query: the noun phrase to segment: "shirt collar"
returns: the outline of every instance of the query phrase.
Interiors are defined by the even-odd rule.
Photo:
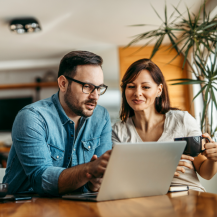
[[[61,104],[60,105],[59,96],[59,90],[57,93],[52,96],[52,100],[58,112],[60,118],[63,125],[65,125],[67,122],[72,121],[66,114]],[[90,117],[81,117],[80,123],[84,124],[83,123],[84,121]]]
[[[59,98],[59,90],[57,93],[52,96],[52,100],[56,108],[60,118],[63,125],[67,123],[69,121],[71,121],[67,115],[66,114],[63,108],[60,103]]]

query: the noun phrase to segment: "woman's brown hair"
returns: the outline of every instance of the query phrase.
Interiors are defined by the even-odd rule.
[[[129,105],[127,102],[125,94],[125,90],[128,83],[130,83],[135,80],[142,70],[147,70],[150,74],[155,83],[158,85],[162,84],[163,86],[162,92],[160,97],[155,98],[155,108],[159,113],[164,114],[170,110],[178,110],[175,108],[170,107],[170,101],[168,93],[168,89],[163,75],[161,71],[158,66],[149,59],[141,59],[130,65],[123,77],[121,85],[122,91],[122,102],[120,118],[122,122],[126,122],[127,118],[130,117],[134,116],[134,111]]]

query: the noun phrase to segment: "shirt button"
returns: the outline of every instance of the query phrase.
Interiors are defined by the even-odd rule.
[[[73,137],[73,134],[71,134],[71,137]]]
[[[74,150],[75,152],[75,149]]]
[[[69,122],[72,124],[72,121]]]
[[[88,146],[89,150],[91,147],[92,146]]]
[[[60,156],[55,157],[58,159],[59,157]]]

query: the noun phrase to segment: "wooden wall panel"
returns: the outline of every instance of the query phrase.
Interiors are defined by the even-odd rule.
[[[165,79],[167,82],[171,104],[172,107],[176,107],[182,110],[188,111],[190,113],[194,116],[194,110],[193,105],[189,100],[192,99],[192,91],[188,85],[177,85],[173,86],[169,84],[168,80],[172,79],[185,78],[189,77],[189,74],[186,69],[182,70],[182,66],[184,58],[181,56],[179,56],[169,64],[168,64],[173,58],[176,54],[176,50],[168,50],[168,46],[162,46],[160,50],[156,53],[152,60],[152,61],[158,65],[164,75]],[[138,47],[131,47],[125,48],[123,47],[119,47],[120,69],[120,78],[121,80],[127,69],[131,64],[137,60],[144,58],[149,58],[153,49],[153,46],[148,46],[141,49]]]

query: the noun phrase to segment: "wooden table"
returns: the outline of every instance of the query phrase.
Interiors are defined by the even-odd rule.
[[[208,193],[202,193],[194,191],[189,191],[189,194],[185,196],[174,197],[170,194],[159,196],[138,198],[103,202],[83,202],[68,200],[64,200],[60,198],[39,198],[33,197],[33,199],[29,201],[9,202],[11,201],[4,202],[0,202],[0,217],[61,217],[70,216],[74,217],[81,216],[91,216],[89,217],[102,216],[111,217],[122,216],[126,217],[131,216],[158,216],[163,217],[178,216],[182,217],[187,216],[189,217],[194,216],[201,216],[206,217],[213,216],[217,216],[217,195]]]
[[[11,147],[9,146],[4,146],[4,145],[1,141],[0,143],[0,153],[7,153],[8,155],[9,152]],[[6,163],[7,163],[4,159],[3,161],[0,157],[0,165],[1,163],[3,167],[6,168]]]

